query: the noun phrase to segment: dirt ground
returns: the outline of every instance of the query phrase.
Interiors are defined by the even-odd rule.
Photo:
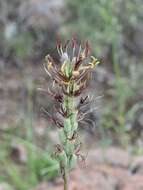
[[[113,147],[106,150],[105,151],[100,149],[92,150],[89,153],[86,162],[86,164],[78,167],[73,171],[71,173],[70,177],[69,190],[142,190],[143,188],[143,156],[132,156],[127,152],[123,150],[118,148]],[[33,190],[62,190],[63,188],[61,179],[57,179],[54,186],[50,184],[42,183],[35,189]]]

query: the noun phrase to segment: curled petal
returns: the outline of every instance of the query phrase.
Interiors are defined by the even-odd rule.
[[[76,77],[75,81],[76,81],[77,84],[81,82],[83,82],[87,80],[88,78],[88,74],[90,70],[88,69],[83,71],[82,71],[80,75]]]
[[[68,39],[64,45],[64,49],[67,49],[70,42],[70,40],[69,41]]]
[[[80,102],[80,104],[84,104],[87,100],[88,98],[89,100],[89,95],[85,97],[83,97],[85,98],[81,97]]]
[[[63,150],[63,149],[60,144],[56,144],[55,146],[56,150],[55,154],[56,152],[56,154],[62,152]]]
[[[56,44],[57,50],[60,56],[63,54],[62,43],[60,39],[58,37],[57,42],[57,46]]]
[[[56,76],[60,78],[61,81],[65,82],[69,82],[69,78],[64,75],[60,72],[56,72]]]
[[[57,118],[53,117],[51,118],[54,124],[59,128],[64,128],[63,122],[62,124],[60,121],[59,122]]]
[[[55,100],[56,100],[60,103],[63,103],[63,95],[59,94],[57,94],[54,96]]]
[[[89,54],[91,50],[90,45],[89,47],[89,43],[90,42],[86,41],[85,46],[85,56],[86,58]]]
[[[76,48],[77,45],[77,41],[76,37],[73,37],[71,41],[71,46],[72,48]]]
[[[74,66],[74,70],[77,71],[82,63],[83,60],[81,56],[80,56],[78,60],[76,61]]]
[[[69,115],[67,110],[62,107],[64,106],[61,105],[59,110],[57,112],[64,117],[68,117]]]
[[[81,141],[77,146],[75,150],[75,154],[78,154],[80,152],[82,145]]]

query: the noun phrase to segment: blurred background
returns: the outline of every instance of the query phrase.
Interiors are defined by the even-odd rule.
[[[50,189],[50,185],[54,184],[58,174],[57,169],[57,163],[50,157],[50,153],[53,148],[53,144],[58,143],[56,128],[52,127],[48,121],[46,115],[41,111],[42,106],[51,111],[52,103],[50,97],[38,91],[37,88],[46,87],[50,85],[50,81],[48,77],[44,72],[43,63],[45,55],[49,53],[55,57],[55,46],[58,35],[65,41],[75,35],[81,41],[89,40],[92,48],[92,54],[99,59],[101,63],[95,72],[88,90],[96,97],[101,96],[94,103],[98,110],[88,114],[88,118],[87,126],[81,126],[81,134],[83,141],[86,141],[83,146],[85,151],[90,148],[93,152],[100,148],[106,151],[114,147],[114,151],[121,149],[134,156],[143,155],[143,38],[143,0],[48,0],[0,0],[0,190],[41,190]],[[48,180],[48,186],[43,186]],[[103,153],[101,151],[98,156]],[[134,190],[139,190],[135,187]],[[38,185],[42,183],[42,186]],[[102,190],[102,188],[97,189]]]

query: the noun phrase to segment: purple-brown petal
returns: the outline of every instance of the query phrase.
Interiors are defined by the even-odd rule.
[[[81,56],[80,56],[78,60],[76,62],[74,66],[74,70],[77,71],[82,63],[83,60]]]
[[[89,47],[89,43],[90,42],[86,41],[85,46],[85,56],[87,57],[89,54],[91,50],[90,45]]]

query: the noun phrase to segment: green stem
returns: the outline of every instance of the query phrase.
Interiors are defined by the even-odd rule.
[[[63,176],[64,184],[64,190],[68,190],[68,173],[66,169],[65,167]]]

